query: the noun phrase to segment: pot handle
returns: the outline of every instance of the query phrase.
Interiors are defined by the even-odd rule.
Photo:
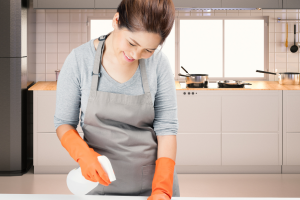
[[[180,76],[190,77],[191,76],[180,74],[182,73],[177,74]]]
[[[263,71],[259,70],[256,70],[256,72],[264,73],[276,75],[276,73]]]

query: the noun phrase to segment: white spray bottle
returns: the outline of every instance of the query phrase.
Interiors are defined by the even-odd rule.
[[[74,169],[70,171],[67,177],[67,185],[69,189],[73,194],[78,195],[84,195],[91,191],[92,190],[100,183],[98,182],[93,182],[89,180],[85,179],[81,172],[81,168],[80,167]],[[101,165],[103,169],[107,174],[111,182],[116,180],[116,178],[111,164],[109,160],[106,156],[102,155],[97,157],[99,162]]]

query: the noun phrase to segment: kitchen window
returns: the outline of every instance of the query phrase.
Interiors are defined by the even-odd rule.
[[[208,74],[210,83],[219,80],[268,80],[268,74],[258,73],[255,70],[268,70],[269,58],[268,60],[269,50],[269,17],[249,17],[245,18],[241,17],[236,18],[230,17],[196,17],[176,17],[173,28],[169,36],[163,45],[162,51],[168,56],[172,69],[175,81],[177,80],[183,83],[186,77],[178,76],[178,73],[186,74],[181,68],[182,65],[190,74]],[[90,18],[88,22],[88,35],[89,39],[96,38],[113,30],[112,25],[112,17],[110,18]]]

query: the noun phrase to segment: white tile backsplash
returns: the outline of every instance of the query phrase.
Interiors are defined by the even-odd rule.
[[[287,52],[287,62],[290,62],[288,63],[293,62],[298,62],[298,52],[294,53],[289,52],[288,54]]]
[[[37,12],[36,15],[36,21],[37,23],[41,22],[45,22],[45,12]]]
[[[58,35],[58,43],[69,43],[69,37],[70,39],[69,34],[70,33],[60,33],[56,34]]]
[[[46,22],[57,22],[57,13],[46,13]]]
[[[286,62],[286,53],[275,53],[275,62]]]
[[[59,22],[57,26],[58,29],[57,32],[61,33],[65,32],[63,33],[66,33],[70,32],[70,24],[68,23],[61,23]]]
[[[49,33],[56,33],[57,31],[57,23],[46,23],[46,32]]]
[[[81,23],[70,23],[70,32],[75,33],[73,32],[80,33],[81,31]]]
[[[87,30],[88,28],[86,23],[89,17],[111,17],[112,19],[117,9],[36,9],[36,16],[36,77],[37,81],[56,81],[54,69],[61,69],[66,58],[73,49],[88,41],[87,40]],[[254,10],[217,10],[208,12],[208,10],[176,11],[176,16],[190,16],[194,17],[209,16],[217,17],[228,16],[236,17],[259,16],[269,16],[269,71],[276,72],[284,72],[288,71],[299,72],[300,67],[299,56],[299,51],[296,53],[291,53],[290,48],[294,43],[294,24],[296,24],[296,42],[299,42],[299,21],[288,21],[288,47],[285,47],[286,35],[286,22],[277,23],[277,18],[286,19],[300,19],[299,9],[288,9],[284,10],[272,9],[264,9],[260,11]],[[269,75],[270,81],[278,81],[278,77],[273,75]]]
[[[46,53],[57,53],[57,43],[46,43]]]
[[[57,53],[46,53],[46,64],[53,64],[57,63]]]
[[[287,63],[287,71],[290,72],[299,72],[298,62],[294,63]]]
[[[48,34],[46,31],[46,42],[49,43],[56,43],[57,41],[57,33],[53,33],[49,32]]]
[[[57,70],[57,64],[56,63],[54,64],[46,64],[46,71],[47,75],[49,73],[55,73],[55,70]]]
[[[69,49],[69,43],[58,43],[58,53],[69,53],[70,52]]]
[[[69,19],[69,15],[71,14],[67,13],[58,13],[58,22],[67,22],[71,21]]]

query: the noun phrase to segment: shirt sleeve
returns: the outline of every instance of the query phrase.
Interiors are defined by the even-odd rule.
[[[177,109],[176,87],[172,71],[171,66],[167,57],[162,51],[161,53],[161,57],[157,67],[157,91],[155,97],[154,107],[155,111],[155,118],[153,124],[156,135],[177,135],[178,126]]]
[[[72,126],[76,129],[79,121],[79,115],[81,98],[80,79],[80,75],[77,63],[75,52],[73,49],[67,57],[60,72],[57,83],[56,100],[56,106],[55,110],[54,121],[55,129],[57,129],[60,125],[64,124],[68,124]]]

